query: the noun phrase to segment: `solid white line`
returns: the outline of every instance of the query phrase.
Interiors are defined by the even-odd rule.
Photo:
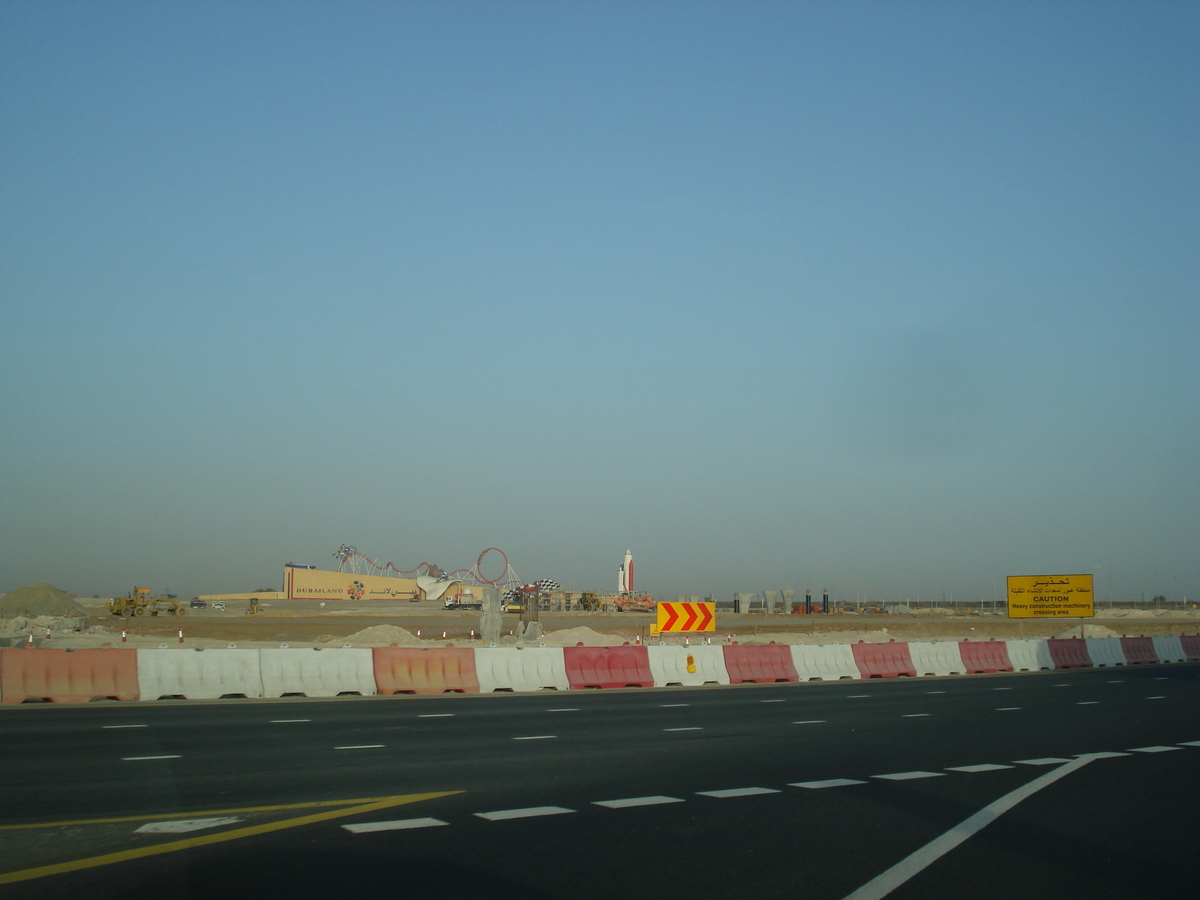
[[[939,772],[914,771],[905,772],[871,776],[880,779],[898,781],[910,780],[944,776],[945,773]]]
[[[181,755],[152,755],[148,756],[123,757],[122,761],[140,761],[151,760],[174,759],[182,758]]]
[[[121,725],[110,725],[102,726],[102,729],[108,730],[113,729],[145,728],[149,726],[145,724],[123,724]]]
[[[1130,748],[1130,752],[1151,753],[1156,753],[1172,751],[1181,749],[1181,747],[1156,745],[1155,746],[1151,746],[1136,748]]]
[[[270,724],[291,723],[305,723],[310,722],[313,720],[305,718],[307,719],[292,719],[270,720]]]
[[[557,735],[538,735],[534,736],[524,736],[511,738],[512,740],[519,741],[535,740],[556,739]]]
[[[593,804],[608,808],[617,809],[674,803],[685,802],[683,799],[659,795],[602,801],[593,801]]]
[[[781,793],[777,790],[758,787],[747,787],[749,788],[731,789],[713,791],[697,792],[700,795],[721,799],[766,794]]]
[[[1015,768],[1010,765],[988,764],[973,765],[953,767],[948,767],[948,771],[952,771],[968,773],[977,773]]]
[[[792,724],[804,725],[805,724],[818,724],[825,723],[826,720],[803,720],[793,722]]]
[[[664,732],[679,732],[688,731],[703,730],[703,728],[698,726],[692,726],[690,727],[676,727],[663,729]]]
[[[902,717],[928,717],[932,715],[928,713],[919,713],[917,714],[903,714]]]
[[[1092,757],[1086,756],[1072,761],[1005,795],[969,817],[957,826],[915,852],[847,896],[844,900],[879,900],[906,882],[938,859],[958,846],[1026,798],[1091,761]]]
[[[357,834],[396,830],[404,830],[448,825],[450,823],[434,818],[415,818],[409,819],[377,822],[348,824],[341,826],[346,830]]]
[[[868,783],[860,780],[841,778],[832,779],[795,783],[790,783],[789,786],[811,789],[820,789],[859,784]]]
[[[572,813],[576,810],[553,806],[537,807],[477,813],[473,815],[490,821],[497,821]]]
[[[447,713],[442,713],[438,714],[419,714],[417,718],[426,718],[449,717],[453,717],[457,714]]]
[[[1037,758],[1013,761],[1018,764],[1037,766],[1041,766],[1061,764],[1069,762],[1067,759],[1055,757],[1047,757],[1043,758]]]
[[[332,749],[339,750],[350,750],[383,748],[386,745],[378,744],[372,744],[370,745],[354,745],[336,746]]]

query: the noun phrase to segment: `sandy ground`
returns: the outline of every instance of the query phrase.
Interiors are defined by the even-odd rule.
[[[314,612],[310,610],[271,610],[271,614],[249,617],[230,610],[224,615],[208,610],[181,618],[166,616],[123,619],[101,615],[78,618],[41,617],[0,620],[0,646],[12,647],[28,643],[31,634],[34,646],[68,648],[154,648],[289,647],[488,646],[478,639],[479,613],[424,607],[396,606]],[[700,643],[805,644],[930,640],[1079,636],[1081,623],[1086,637],[1188,634],[1200,632],[1200,611],[1114,610],[1082,624],[1080,620],[1015,620],[997,616],[957,615],[950,611],[922,610],[920,615],[853,615],[775,616],[718,614],[718,631],[707,635],[665,636],[660,640],[668,644]],[[544,634],[539,642],[547,646],[599,646],[659,642],[649,631],[654,620],[649,614],[541,613]],[[504,616],[502,645],[513,645],[517,616]]]

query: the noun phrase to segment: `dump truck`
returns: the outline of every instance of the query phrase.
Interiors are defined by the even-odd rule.
[[[162,597],[151,597],[149,588],[135,587],[127,596],[111,599],[108,608],[110,613],[124,617],[149,615],[156,616],[162,613],[181,616],[186,614],[186,608],[177,599]]]

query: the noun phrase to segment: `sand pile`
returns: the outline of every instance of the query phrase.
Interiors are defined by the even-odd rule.
[[[81,608],[64,592],[47,583],[39,582],[20,587],[0,597],[0,617],[11,618],[11,617],[64,616],[76,617],[85,616],[86,612]]]
[[[353,645],[363,645],[375,647],[387,647],[394,643],[400,646],[424,646],[424,642],[405,629],[392,625],[374,625],[356,632],[343,639]]]
[[[586,626],[572,628],[559,630],[545,634],[541,639],[547,646],[564,647],[573,647],[580,643],[586,646],[620,646],[628,639],[632,644],[632,640],[613,634],[600,633]]]

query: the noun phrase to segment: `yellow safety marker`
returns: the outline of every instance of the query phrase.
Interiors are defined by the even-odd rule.
[[[459,791],[443,791],[378,798],[373,801],[345,808],[217,833],[189,838],[67,862],[0,874],[0,885],[24,881],[96,867],[239,839],[336,819],[460,793]]]

